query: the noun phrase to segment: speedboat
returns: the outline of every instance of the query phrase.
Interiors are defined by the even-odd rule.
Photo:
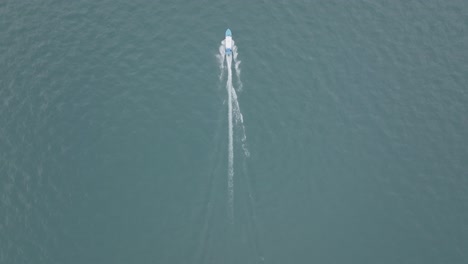
[[[232,34],[230,29],[227,29],[225,33],[225,40],[224,45],[225,43],[225,53],[228,57],[229,56],[232,54]]]

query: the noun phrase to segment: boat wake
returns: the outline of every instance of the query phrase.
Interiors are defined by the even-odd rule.
[[[241,61],[236,57],[238,56],[237,49],[237,45],[236,47],[233,40],[233,57],[235,69],[237,79],[238,83],[238,90],[239,92],[242,91],[243,84],[242,84],[240,76],[241,71],[240,69],[240,65]]]
[[[243,117],[239,103],[238,94],[242,92],[241,72],[240,67],[241,62],[238,58],[238,50],[232,38],[229,28],[226,32],[226,38],[220,43],[219,51],[216,55],[220,70],[219,77],[220,88],[226,88],[227,94],[228,143],[227,186],[227,206],[221,201],[223,210],[227,209],[227,220],[221,231],[219,222],[212,220],[216,216],[214,206],[215,202],[220,200],[209,200],[206,207],[206,217],[203,240],[200,251],[201,263],[214,262],[226,262],[213,260],[218,256],[222,256],[222,260],[239,258],[236,254],[238,249],[242,249],[246,253],[244,257],[254,259],[256,263],[264,263],[265,259],[263,253],[259,234],[255,201],[255,189],[249,176],[246,158],[250,157]],[[213,173],[210,186],[212,185],[217,173]],[[224,156],[216,153],[216,157]],[[216,252],[212,257],[210,252]],[[214,195],[211,190],[209,196]],[[215,189],[209,186],[210,190]],[[218,253],[223,251],[225,254]],[[236,214],[233,213],[236,208]]]
[[[243,122],[243,116],[240,109],[237,93],[233,84],[232,69],[233,62],[238,86],[237,91],[241,91],[242,87],[242,83],[240,79],[240,65],[241,61],[238,58],[237,48],[232,40],[232,55],[225,55],[225,41],[223,40],[219,48],[219,53],[217,56],[219,61],[220,71],[219,79],[222,80],[226,71],[227,73],[226,89],[228,94],[228,167],[228,200],[229,214],[232,221],[234,214],[234,130],[239,132],[240,134],[239,140],[245,157],[249,157],[250,153],[247,146],[247,139]]]

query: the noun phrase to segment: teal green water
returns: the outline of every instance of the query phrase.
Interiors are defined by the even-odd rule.
[[[42,1],[3,1],[0,5],[0,263],[371,263],[468,263],[468,226],[468,1],[441,1],[192,1]],[[243,88],[239,91],[239,79],[234,77],[250,157],[243,152],[241,124],[234,125],[234,193],[233,216],[229,217],[228,190],[228,113],[225,69],[223,78],[216,55],[225,30],[230,27],[237,45]]]

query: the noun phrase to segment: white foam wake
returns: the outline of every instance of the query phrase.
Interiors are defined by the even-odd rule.
[[[238,91],[241,91],[242,87],[242,83],[240,79],[240,61],[238,58],[237,48],[233,42],[233,51],[232,56],[225,56],[224,40],[222,41],[217,56],[219,62],[220,72],[219,80],[223,79],[225,68],[227,69],[227,75],[226,88],[228,95],[228,203],[230,218],[233,219],[234,213],[234,131],[239,131],[240,135],[241,146],[246,157],[250,156],[247,146],[247,139],[243,123],[243,119],[238,100],[236,89],[234,89],[232,77],[232,63],[234,60],[234,67],[237,79]],[[224,61],[226,61],[226,67],[224,65]]]
[[[218,60],[220,71],[219,78],[220,82],[223,78],[224,72],[224,64],[225,54],[224,41],[225,40],[221,41],[221,44],[219,48],[219,54],[216,55],[216,56]]]
[[[239,92],[242,91],[243,84],[242,84],[240,76],[241,73],[240,66],[241,61],[236,57],[238,57],[237,46],[235,46],[235,42],[233,40],[233,57],[235,69],[237,79],[238,83],[238,90]]]
[[[231,91],[232,94],[233,112],[235,120],[235,123],[239,128],[241,136],[240,141],[241,139],[242,148],[245,156],[248,157],[250,156],[250,153],[247,147],[247,139],[245,131],[245,128],[243,124],[243,116],[240,110],[239,103],[237,99],[237,94],[234,88]]]
[[[228,56],[230,57],[226,57],[228,71],[227,86],[226,84],[228,96],[228,201],[231,218],[233,215],[234,190],[234,166],[233,131],[233,119],[232,112],[233,114],[232,103],[232,90],[234,90],[232,84],[232,72],[231,67],[232,57]]]
[[[248,151],[247,144],[247,139],[245,131],[245,128],[243,124],[243,116],[240,110],[239,103],[237,97],[237,93],[235,89],[231,89],[233,100],[232,99],[233,104],[233,111],[236,123],[240,128],[242,148],[246,157],[250,157],[250,152]],[[243,85],[240,76],[241,73],[240,66],[241,61],[238,58],[238,52],[237,45],[236,47],[234,40],[233,42],[233,55],[234,67],[237,79],[238,85],[238,91],[241,92],[242,90]]]

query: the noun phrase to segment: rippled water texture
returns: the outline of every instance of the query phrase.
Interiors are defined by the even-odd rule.
[[[445,1],[266,1],[59,1],[4,1],[0,3],[0,263],[387,263],[468,263],[468,93],[468,1]],[[219,47],[227,27],[233,31],[239,63],[232,64],[232,101],[229,105],[228,69],[220,67]],[[231,111],[233,189],[229,191],[229,115]]]

